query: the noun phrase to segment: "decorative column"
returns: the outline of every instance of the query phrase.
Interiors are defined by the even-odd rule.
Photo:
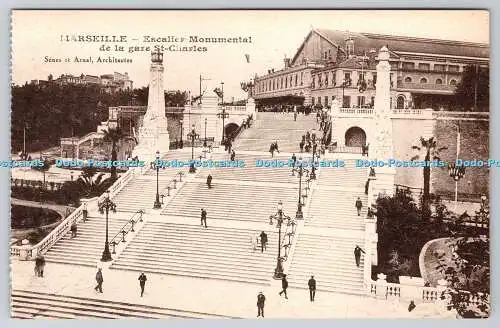
[[[164,71],[163,60],[163,53],[158,51],[153,51],[151,55],[150,78],[148,98],[148,104],[146,113],[143,118],[143,122],[138,134],[139,144],[133,149],[133,156],[138,156],[140,160],[149,161],[153,160],[157,149],[162,155],[168,152],[170,143],[168,129],[167,119],[165,115],[165,106],[163,76]]]
[[[380,51],[378,57],[379,62],[376,67],[377,71],[377,85],[374,110],[375,114],[375,127],[369,152],[369,158],[385,161],[394,157],[392,125],[390,103],[390,75],[389,52],[388,48],[384,46]],[[377,168],[377,182],[374,187],[377,194],[383,194],[392,195],[393,193],[395,176],[396,172],[395,168],[384,167]]]

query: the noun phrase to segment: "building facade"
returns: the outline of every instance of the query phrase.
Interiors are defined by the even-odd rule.
[[[263,76],[255,75],[253,93],[258,104],[263,105],[287,101],[300,102],[304,105],[330,107],[333,98],[338,98],[343,107],[373,107],[376,84],[375,66],[377,62],[376,54],[382,46],[387,46],[390,51],[391,81],[391,108],[424,108],[447,109],[453,106],[453,93],[466,66],[489,67],[489,45],[485,44],[456,41],[361,33],[319,29],[312,29],[292,59],[285,59],[285,68],[278,70],[271,69]]]
[[[32,80],[31,83],[42,86],[51,83],[56,83],[60,85],[66,85],[70,84],[77,85],[97,85],[101,87],[103,91],[108,92],[115,92],[119,90],[129,90],[133,89],[133,81],[129,79],[128,73],[121,74],[123,73],[114,72],[113,74],[106,74],[99,76],[90,75],[86,74],[82,74],[78,76],[70,74],[61,74],[59,78],[52,80],[50,76],[48,80]]]

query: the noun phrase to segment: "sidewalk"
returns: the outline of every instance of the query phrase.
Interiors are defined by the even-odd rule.
[[[25,290],[115,301],[219,314],[245,318],[256,318],[256,296],[261,290],[266,297],[265,314],[267,318],[382,318],[408,317],[405,303],[400,306],[389,301],[379,301],[367,297],[318,292],[314,303],[310,303],[308,289],[288,289],[288,301],[279,296],[281,282],[270,279],[272,286],[263,288],[248,284],[145,273],[148,279],[143,299],[139,294],[138,273],[103,268],[103,295],[94,291],[96,268],[47,263],[44,278],[35,278],[33,272],[33,263],[14,261],[12,265],[12,288]]]

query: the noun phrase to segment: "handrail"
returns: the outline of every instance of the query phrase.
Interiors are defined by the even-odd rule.
[[[145,212],[141,209],[134,213],[131,218],[127,221],[123,227],[119,229],[119,232],[112,238],[110,243],[113,247],[113,249],[121,242],[126,242],[125,239],[125,235],[126,235],[130,232],[135,232],[134,227],[138,222],[142,222],[143,221],[142,217]],[[122,239],[118,238],[118,241],[116,241],[117,237],[121,234],[122,234]],[[127,226],[130,224],[131,225],[128,229]]]

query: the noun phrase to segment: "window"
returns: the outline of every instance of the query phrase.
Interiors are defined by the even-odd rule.
[[[343,102],[342,107],[346,108],[350,108],[351,107],[350,104],[350,98],[352,97],[348,96],[344,96],[343,98]]]
[[[448,71],[451,72],[459,72],[459,66],[457,65],[449,65],[448,67]]]
[[[434,64],[434,70],[437,71],[444,71],[445,69],[445,65],[443,64]]]
[[[420,79],[420,84],[424,84],[428,83],[428,81],[425,77]]]
[[[318,97],[317,99],[318,101],[318,105],[321,105],[321,97]]]
[[[298,76],[299,75],[295,74],[295,86],[299,85],[298,84]]]
[[[329,81],[328,77],[328,73],[325,73],[325,86],[328,86],[328,79]]]
[[[405,83],[411,83],[412,81],[411,77],[406,77],[404,80]]]
[[[288,88],[288,78],[286,78],[285,81],[285,88]]]
[[[326,107],[328,104],[328,96],[324,96],[324,103]]]
[[[312,106],[316,105],[315,104],[315,98],[313,97],[311,98],[312,102]]]
[[[365,105],[365,96],[358,96],[357,99],[357,103],[358,107],[361,107]]]
[[[442,79],[438,78],[438,80],[437,78],[435,83],[441,85],[439,84],[443,84],[443,83]]]
[[[283,89],[283,78],[282,76],[281,81],[280,89]]]
[[[420,70],[429,71],[430,69],[430,64],[426,63],[419,63],[418,65],[418,69]]]
[[[413,70],[415,68],[415,64],[412,62],[403,62],[403,69],[406,70]]]
[[[332,85],[335,86],[336,84],[336,72],[332,72]]]
[[[349,72],[345,72],[344,75],[344,80],[347,81],[351,79],[351,73]]]
[[[301,72],[300,83],[300,85],[303,85],[303,72]]]
[[[313,74],[312,77],[311,88],[313,88],[314,90],[315,86],[315,77]]]
[[[457,80],[451,79],[449,83],[450,85],[455,86],[457,82],[455,81]]]
[[[318,87],[322,87],[322,74],[318,74]]]
[[[392,70],[398,70],[399,66],[399,63],[397,62],[390,62],[391,71]]]

